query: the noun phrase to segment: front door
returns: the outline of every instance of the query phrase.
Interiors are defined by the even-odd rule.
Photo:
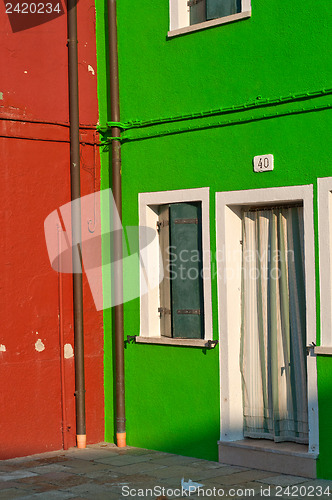
[[[292,441],[300,443],[308,443],[308,418],[306,348],[306,325],[304,259],[303,206],[274,207],[244,209],[242,219],[242,261],[240,368],[242,377],[244,437],[264,438],[276,441]]]

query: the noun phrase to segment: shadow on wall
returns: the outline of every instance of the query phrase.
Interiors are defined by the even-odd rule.
[[[131,345],[126,349],[127,367],[126,377],[127,399],[127,435],[128,445],[210,460],[218,460],[218,441],[220,437],[218,350],[191,349],[171,346],[155,346]]]
[[[135,432],[135,436],[131,439],[131,429],[132,425],[129,426],[128,433],[128,445],[138,447],[165,452],[185,456],[214,461],[218,461],[218,440],[220,439],[219,432],[216,432],[216,425],[207,426],[202,420],[202,424],[199,430],[191,429],[190,422],[188,422],[188,427],[182,434],[181,429],[174,429],[174,423],[167,429],[161,427],[159,436],[147,435],[148,429],[141,429],[141,433]]]
[[[25,3],[11,3],[6,0],[3,0],[8,18],[11,26],[12,32],[15,33],[33,28],[57,18],[65,14],[66,11],[63,6],[61,0],[51,0],[46,3],[31,2]],[[78,0],[74,0],[74,5],[76,4]]]
[[[215,461],[218,461],[218,441],[220,437],[219,394],[218,387],[218,351],[204,353],[202,349],[192,350],[163,346],[147,346],[130,344],[125,351],[126,363],[126,415],[127,445]],[[113,344],[111,354],[105,359],[106,441],[115,442],[116,422],[116,392],[114,372],[115,360]],[[205,369],[209,373],[206,381],[201,379]],[[106,314],[111,321],[112,313],[108,309]],[[215,358],[214,362],[208,359],[211,355]],[[184,364],[182,356],[189,358]],[[182,367],[178,363],[178,356],[182,361]],[[106,380],[113,380],[113,384],[107,384]],[[112,344],[114,337],[108,339]],[[202,358],[206,361],[202,365]]]

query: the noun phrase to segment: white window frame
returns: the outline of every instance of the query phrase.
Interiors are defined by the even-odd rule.
[[[171,37],[219,25],[224,24],[251,17],[251,0],[242,0],[242,5],[241,12],[239,13],[224,17],[207,21],[193,25],[190,25],[190,9],[187,5],[187,0],[169,0],[169,6],[170,28],[168,33],[168,37]]]
[[[320,345],[315,348],[316,354],[332,355],[332,263],[331,254],[332,242],[332,177],[317,178],[318,190],[318,221],[319,243],[319,257],[320,279],[320,324],[321,328],[320,337]]]
[[[203,290],[204,312],[204,339],[182,339],[163,337],[160,333],[160,319],[158,311],[159,304],[159,285],[148,289],[147,293],[141,293],[140,302],[140,332],[135,341],[139,343],[151,343],[194,346],[199,347],[205,347],[208,341],[213,339],[212,314],[211,285],[210,233],[209,208],[209,188],[196,188],[190,189],[143,193],[139,193],[139,226],[152,228],[156,233],[153,243],[149,247],[149,254],[146,259],[145,268],[140,270],[140,291],[146,290],[146,275],[152,283],[159,283],[158,279],[161,267],[161,256],[159,248],[159,240],[157,232],[158,206],[165,204],[187,202],[201,202],[202,218]],[[140,251],[146,247],[145,239],[140,236]]]
[[[239,362],[240,352],[241,310],[241,263],[242,249],[240,241],[242,237],[242,208],[247,205],[290,203],[303,202],[304,232],[306,303],[306,340],[308,345],[316,341],[315,267],[313,208],[313,185],[308,185],[225,192],[217,192],[216,195],[217,258],[219,331],[220,345],[220,359],[221,443],[242,440],[243,436],[243,415],[242,386]],[[316,456],[319,451],[317,381],[316,356],[311,348],[310,354],[307,358],[307,369],[309,444],[308,453]]]

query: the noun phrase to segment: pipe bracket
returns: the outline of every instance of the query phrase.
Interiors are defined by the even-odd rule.
[[[84,390],[77,391],[76,389],[74,392],[74,396],[76,397],[80,394],[85,394],[86,392],[85,388]]]
[[[206,348],[210,350],[215,348],[219,342],[218,340],[208,340],[206,346]]]

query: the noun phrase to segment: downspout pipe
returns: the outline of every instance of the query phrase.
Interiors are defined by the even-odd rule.
[[[85,389],[84,358],[83,304],[82,266],[81,249],[81,212],[80,165],[79,109],[78,72],[77,6],[77,0],[68,0],[67,11],[68,57],[69,101],[70,145],[70,168],[71,190],[72,255],[73,277],[73,303],[74,327],[75,384],[76,410],[76,436],[78,448],[86,448]]]
[[[115,288],[114,293],[115,300],[114,315],[115,343],[116,411],[116,441],[118,447],[126,447],[125,393],[124,380],[124,333],[123,310],[123,277],[122,254],[122,231],[114,231],[112,235],[113,239],[113,252],[112,261],[118,263],[114,268],[113,283]],[[120,123],[119,88],[118,54],[117,37],[117,29],[116,0],[108,0],[108,22],[109,44],[110,89],[111,107],[111,122]],[[121,182],[121,141],[120,143],[121,129],[117,126],[112,126],[111,130],[112,138],[112,187],[114,200],[121,223],[122,225],[122,205]]]

